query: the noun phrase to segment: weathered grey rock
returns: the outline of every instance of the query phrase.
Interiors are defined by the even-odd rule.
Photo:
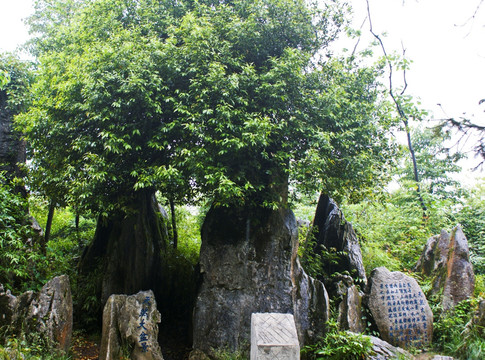
[[[361,251],[358,239],[351,224],[346,221],[342,212],[334,201],[326,195],[322,194],[318,203],[311,233],[315,237],[315,241],[314,251],[317,252],[325,249],[329,251],[332,249],[338,254],[338,262],[329,261],[323,264],[322,273],[322,277],[317,279],[324,281],[332,298],[336,296],[334,286],[331,282],[330,276],[336,273],[344,273],[348,272],[355,280],[359,279],[364,285],[367,281]]]
[[[412,355],[406,351],[398,347],[393,346],[387,342],[379,338],[373,336],[369,336],[373,346],[372,349],[372,353],[365,358],[368,360],[387,360],[394,359],[411,360],[415,358]]]
[[[156,307],[156,302],[153,291],[141,291],[135,295],[111,295],[108,300],[104,308],[103,315],[103,327],[99,360],[116,360],[121,358],[124,351],[128,351],[130,359],[137,360],[163,360],[162,352],[157,341],[158,337],[158,324],[161,320],[161,316]]]
[[[80,274],[88,276],[95,270],[102,274],[101,281],[97,286],[100,290],[99,296],[103,306],[111,294],[132,294],[145,289],[153,289],[157,299],[162,296],[165,283],[164,255],[168,244],[168,234],[164,223],[160,220],[159,205],[153,192],[147,191],[138,193],[135,197],[133,207],[138,211],[114,215],[107,220],[98,220],[95,237],[91,245],[84,252],[80,262]]]
[[[71,341],[73,324],[72,301],[69,279],[67,275],[63,275],[54,278],[45,285],[38,294],[31,291],[26,292],[17,297],[12,296],[9,292],[0,295],[1,307],[3,324],[8,325],[15,336],[28,339],[32,333],[38,334],[49,344],[61,351],[66,352],[69,350]]]
[[[0,170],[5,170],[9,179],[22,176],[22,173],[18,165],[20,163],[25,163],[26,159],[26,145],[25,141],[22,141],[20,134],[14,131],[13,126],[13,118],[14,114],[7,108],[7,96],[5,90],[0,90]],[[16,190],[19,191],[25,195],[25,187],[17,187]]]
[[[271,313],[254,313],[251,317],[251,347],[250,360],[271,360],[275,359],[286,360],[300,360],[300,348],[293,315],[289,314]]]
[[[195,349],[190,352],[188,360],[210,360],[210,358],[203,352],[201,350]]]
[[[365,325],[363,321],[362,304],[363,294],[359,290],[355,284],[347,288],[342,300],[339,305],[339,310],[338,321],[340,329],[344,330],[348,330],[355,333],[362,333],[365,329]]]
[[[427,301],[416,280],[400,272],[391,272],[382,266],[373,270],[369,280],[368,305],[374,320],[378,328],[382,338],[393,345],[405,348],[412,346],[417,348],[421,348],[430,343],[432,339],[433,323],[433,315]]]
[[[483,337],[485,337],[485,299],[481,299],[477,310],[470,321],[467,324],[465,330],[462,334],[465,339],[469,336],[472,331],[476,331]]]
[[[194,311],[193,348],[210,354],[213,349],[239,350],[249,353],[250,327],[251,314],[271,312],[294,314],[300,344],[324,334],[326,321],[328,317],[328,296],[322,283],[310,278],[302,269],[297,258],[297,227],[295,218],[292,212],[288,210],[250,209],[236,208],[210,208],[202,228],[202,242],[200,258],[201,283]]]
[[[449,356],[436,355],[430,360],[454,360],[454,358]]]
[[[473,295],[474,290],[475,278],[471,262],[467,240],[460,226],[456,226],[449,235],[446,231],[442,230],[440,235],[433,236],[428,241],[415,269],[416,270],[433,277],[433,283],[430,295],[442,294],[442,306],[445,312],[454,307],[457,303],[466,299]]]
[[[450,235],[444,230],[442,230],[440,235],[435,235],[429,238],[426,244],[422,254],[418,261],[416,266],[414,270],[417,272],[421,272],[428,276],[430,276],[437,269],[446,267],[446,264],[448,259],[448,255],[450,248]]]
[[[17,298],[11,294],[10,290],[4,291],[4,288],[2,284],[0,284],[0,329],[11,324],[13,316],[16,310]]]

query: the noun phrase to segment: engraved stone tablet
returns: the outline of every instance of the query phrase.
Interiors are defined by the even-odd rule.
[[[433,317],[432,312],[424,295],[416,280],[400,272],[391,272],[382,266],[373,270],[371,275],[370,282],[369,307],[380,333],[382,338],[393,345],[406,348],[411,347],[421,348],[430,343],[432,339],[432,333]]]
[[[300,349],[293,315],[289,314],[273,313],[253,313],[251,317],[251,360],[293,360],[300,359]]]

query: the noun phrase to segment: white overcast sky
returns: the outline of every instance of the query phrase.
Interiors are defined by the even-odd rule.
[[[457,118],[464,114],[476,123],[485,125],[485,103],[479,106],[478,101],[485,98],[485,0],[479,0],[369,0],[374,31],[378,33],[388,33],[383,39],[388,52],[402,52],[402,45],[406,50],[406,56],[414,62],[407,74],[408,94],[421,99],[424,108],[433,112],[435,118],[453,117]],[[29,37],[22,20],[32,12],[33,0],[0,0],[0,51],[12,51]],[[366,0],[348,0],[354,8],[354,27],[360,27],[367,15]],[[361,31],[368,35],[369,26],[367,21]],[[371,41],[369,37],[360,42],[361,48]],[[484,1],[476,14],[477,6]]]

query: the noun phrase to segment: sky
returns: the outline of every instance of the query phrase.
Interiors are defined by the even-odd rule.
[[[369,0],[370,15],[374,32],[380,35],[385,34],[381,37],[388,53],[396,52],[402,54],[404,48],[406,57],[412,61],[410,70],[406,72],[407,89],[406,93],[421,101],[421,107],[430,112],[430,119],[467,118],[477,124],[485,126],[485,103],[479,105],[479,101],[485,98],[485,0]],[[369,30],[367,0],[349,0],[354,9],[353,26],[361,29],[363,35],[359,45],[362,50],[373,38]],[[472,156],[461,164],[467,173],[467,182],[474,182],[476,178],[484,176],[484,172],[472,172],[466,171],[479,164],[479,159]],[[462,143],[461,150],[468,150],[477,139],[472,138],[467,144]],[[394,80],[397,85],[402,77],[399,73]]]
[[[408,84],[407,93],[420,98],[426,109],[431,110],[436,117],[456,117],[463,114],[479,116],[476,121],[485,121],[483,114],[485,106],[479,107],[478,102],[485,97],[485,3],[478,9],[475,18],[471,19],[482,0],[369,0],[371,16],[374,32],[379,34],[388,33],[383,39],[388,52],[396,51],[401,54],[403,47],[406,51],[406,57],[414,61],[406,76]],[[354,23],[358,28],[367,16],[366,0],[350,0],[355,10]],[[369,23],[365,22],[362,32],[369,34]],[[362,46],[367,44],[361,41]]]
[[[388,53],[395,52],[402,53],[402,49],[406,49],[406,57],[412,60],[411,68],[406,75],[408,86],[406,93],[420,100],[424,109],[431,111],[432,117],[437,119],[464,116],[478,124],[485,125],[485,103],[479,105],[479,101],[485,98],[485,0],[369,0],[372,23],[374,32],[387,35],[383,38]],[[0,51],[12,51],[20,44],[28,39],[28,31],[21,20],[33,12],[33,0],[0,0]],[[354,7],[353,26],[359,29],[367,15],[367,0],[346,0]],[[368,20],[362,27],[363,37],[359,44],[360,50],[371,41]]]

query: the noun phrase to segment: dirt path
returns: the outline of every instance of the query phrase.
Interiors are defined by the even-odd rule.
[[[73,344],[71,349],[73,354],[73,360],[97,360],[99,357],[99,341],[91,339],[82,334],[73,334]]]

